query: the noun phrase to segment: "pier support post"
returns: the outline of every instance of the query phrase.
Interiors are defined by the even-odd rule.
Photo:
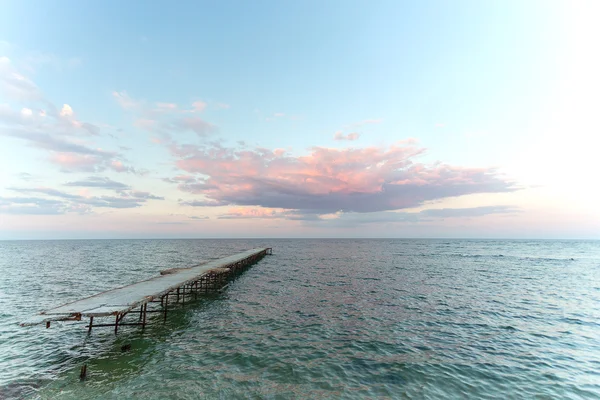
[[[92,329],[93,325],[93,321],[94,317],[92,316],[91,315],[89,324],[88,329],[88,334],[91,334]]]
[[[146,317],[147,307],[147,303],[143,305],[143,314],[142,325],[142,329],[144,329],[146,324]]]
[[[164,322],[166,322],[167,318],[168,299],[169,294],[168,293],[163,297],[165,298],[164,307]]]

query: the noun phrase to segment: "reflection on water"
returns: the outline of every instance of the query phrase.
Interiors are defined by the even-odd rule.
[[[215,398],[364,398],[371,397],[442,398],[571,397],[592,398],[600,396],[600,317],[600,242],[413,240],[142,240],[116,241],[0,242],[0,270],[6,278],[0,284],[0,397],[29,395],[42,398]],[[20,328],[14,323],[44,307],[39,304],[54,305],[146,278],[167,267],[186,266],[207,259],[261,246],[274,247],[274,256],[266,257],[229,286],[224,293],[197,301],[169,314],[168,324],[154,323],[143,332],[136,328],[122,330],[116,338],[109,328],[97,328],[88,338],[84,329],[67,324],[47,330],[38,327]],[[79,382],[79,366],[88,364],[88,380]],[[131,344],[131,351],[121,352],[123,344]]]

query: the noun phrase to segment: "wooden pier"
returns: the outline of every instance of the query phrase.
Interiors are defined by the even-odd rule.
[[[138,326],[145,327],[148,313],[162,313],[164,322],[167,318],[168,306],[172,303],[180,303],[185,304],[186,298],[195,297],[199,294],[212,292],[223,288],[231,278],[238,274],[265,256],[272,253],[272,248],[260,248],[246,251],[241,253],[187,268],[178,268],[162,271],[159,276],[143,281],[111,290],[83,299],[41,312],[37,320],[20,324],[25,326],[45,323],[48,329],[52,321],[80,321],[84,318],[89,318],[88,332],[94,327],[113,327],[116,335],[120,326]],[[114,321],[105,323],[94,323],[94,318],[113,317]],[[129,314],[134,314],[137,318],[133,321],[124,322],[124,317]],[[160,304],[159,308],[149,309],[148,304]]]

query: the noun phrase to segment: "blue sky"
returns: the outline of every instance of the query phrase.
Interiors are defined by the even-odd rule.
[[[600,52],[594,44],[599,7],[593,2],[512,1],[342,2],[105,2],[100,5],[87,2],[3,2],[0,17],[0,238],[91,237],[242,237],[251,236],[568,237],[597,238],[600,219],[594,200],[599,198],[591,168],[598,127],[596,112]]]

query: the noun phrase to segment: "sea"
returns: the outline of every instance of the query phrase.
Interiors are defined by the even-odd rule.
[[[69,240],[0,242],[0,399],[67,399],[596,399],[600,399],[600,241],[333,239],[262,239],[258,240]],[[104,291],[152,277],[165,268],[184,267],[257,247],[272,247],[274,252],[247,270],[220,293],[207,295],[172,309],[165,324],[160,314],[153,314],[146,329],[122,327],[116,336],[111,328],[97,327],[89,336],[84,322],[53,322],[50,328],[18,325],[40,311]],[[79,380],[80,368],[86,364],[87,379]]]

